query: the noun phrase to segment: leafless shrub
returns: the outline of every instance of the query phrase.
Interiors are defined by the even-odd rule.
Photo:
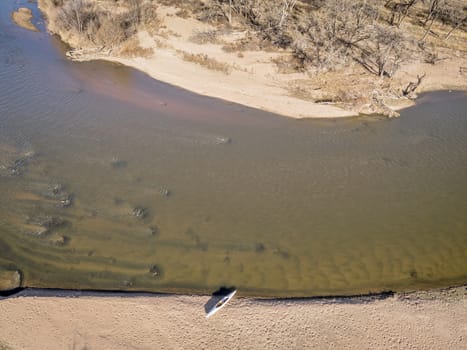
[[[188,18],[190,16],[190,12],[186,9],[180,9],[174,14],[177,16],[183,18]]]
[[[217,30],[209,30],[205,31],[199,31],[195,32],[195,34],[190,37],[190,41],[191,41],[198,44],[215,43],[219,43],[219,31]]]
[[[151,1],[146,1],[142,3],[140,11],[140,23],[146,26],[149,25],[153,25],[158,22],[157,15],[157,11],[156,13],[157,8],[156,4]]]
[[[60,25],[67,30],[73,30],[82,35],[84,34],[86,30],[90,23],[94,22],[94,23],[98,22],[98,18],[97,9],[94,3],[87,0],[69,0],[64,2],[62,7],[59,10],[57,20]]]
[[[280,56],[271,60],[272,62],[276,64],[277,69],[278,73],[285,74],[290,74],[295,73],[304,69],[303,64],[297,63],[293,56],[292,57],[286,56]]]
[[[299,28],[294,38],[293,51],[293,56],[299,67],[306,68],[306,66],[311,65],[319,69],[327,69],[334,65],[342,62],[346,58],[345,54],[346,48],[335,34],[332,22],[327,21],[325,17],[316,16],[311,18]]]
[[[294,13],[297,0],[282,0],[278,3],[273,4],[267,0],[208,0],[201,17],[206,20],[217,21],[225,21],[231,25],[234,19],[255,29],[264,38],[281,47],[286,47],[290,45],[292,41],[287,32],[287,26],[289,17]]]
[[[253,31],[247,31],[243,37],[232,42],[226,43],[222,48],[225,52],[246,51],[255,51],[259,50],[268,51],[277,49],[272,43],[263,37],[259,35]]]
[[[374,26],[374,30],[370,40],[368,41],[368,45],[363,49],[361,51],[359,62],[369,71],[380,76],[392,77],[397,70],[400,64],[405,57],[405,41],[403,36],[399,30],[378,24]]]
[[[462,26],[467,24],[467,4],[462,1],[451,0],[446,2],[443,7],[439,16],[441,21],[451,27],[447,34],[444,36],[443,40],[448,40],[454,31]]]
[[[120,50],[120,54],[123,56],[130,57],[147,57],[151,56],[154,52],[152,48],[144,48],[140,46],[140,42],[136,36],[133,36],[124,42]]]
[[[124,41],[127,37],[124,29],[121,24],[115,23],[115,19],[109,16],[103,16],[102,23],[99,28],[95,30],[95,40],[97,43],[110,48],[118,45]]]
[[[348,1],[330,0],[322,7],[321,12],[324,24],[328,32],[328,36],[333,40],[339,40],[345,45],[349,47],[365,39],[369,38],[368,28],[379,19],[379,13],[378,9],[367,1],[362,0],[352,1]]]
[[[219,71],[229,75],[231,68],[228,64],[216,60],[204,54],[193,54],[189,53],[182,51],[184,52],[180,52],[182,56],[183,60],[195,63],[205,67],[209,69]]]
[[[136,33],[140,24],[154,24],[156,21],[155,7],[151,0],[129,0],[121,5],[116,4],[115,6],[121,6],[120,11],[113,12],[100,7],[98,2],[89,0],[57,0],[53,3],[58,7],[57,25],[66,32],[72,33],[84,40],[87,40],[97,45],[101,45],[110,48],[117,46],[129,38]]]
[[[389,21],[390,24],[399,27],[408,15],[410,10],[420,1],[418,0],[399,0],[401,1],[393,0],[388,0],[385,4],[386,8],[390,9],[391,15]]]
[[[292,84],[288,89],[288,92],[289,96],[306,101],[311,101],[315,102],[315,99],[313,95],[310,91],[310,90],[306,88],[299,85]]]
[[[426,28],[425,32],[421,40],[423,42],[431,31],[432,27],[436,20],[440,18],[445,11],[446,13],[446,7],[450,5],[448,0],[427,0],[426,2],[427,6],[425,19],[423,24]]]

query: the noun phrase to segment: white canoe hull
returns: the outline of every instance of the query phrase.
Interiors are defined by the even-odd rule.
[[[226,305],[233,297],[236,293],[237,291],[235,290],[223,297],[222,298],[214,307],[210,309],[208,313],[206,314],[206,318],[208,318],[215,314],[216,313]]]

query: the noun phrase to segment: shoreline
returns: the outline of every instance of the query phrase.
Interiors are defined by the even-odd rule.
[[[45,288],[25,287],[20,287],[12,290],[0,291],[0,300],[28,297],[121,297],[138,298],[136,297],[185,296],[190,296],[205,297],[210,295],[208,293],[196,292],[191,293],[185,292],[160,292],[121,290],[78,289]],[[405,292],[384,291],[364,294],[340,295],[302,296],[277,297],[254,295],[239,295],[239,297],[250,300],[273,301],[313,301],[336,300],[346,301],[357,300],[380,300],[400,294],[407,294],[421,292],[425,292],[454,289],[459,288],[466,287],[467,285],[459,285],[440,288],[435,288],[420,290],[416,290]]]
[[[286,103],[283,107],[276,106],[272,107],[263,104],[268,101],[258,102],[250,102],[246,103],[240,96],[225,95],[214,89],[207,91],[196,86],[190,86],[189,82],[180,81],[176,78],[167,77],[158,74],[158,71],[151,68],[147,68],[143,59],[132,59],[116,56],[93,54],[91,55],[84,55],[79,58],[72,58],[71,60],[77,62],[82,62],[103,61],[120,65],[137,70],[145,74],[150,78],[199,95],[223,100],[227,103],[233,103],[289,118],[296,119],[317,119],[350,118],[362,116],[373,116],[371,115],[385,116],[390,118],[399,116],[398,112],[416,105],[421,95],[426,93],[442,91],[454,91],[467,92],[467,84],[461,85],[454,83],[447,83],[432,84],[428,86],[423,86],[418,90],[416,98],[412,99],[406,98],[394,99],[384,102],[389,111],[384,112],[380,111],[370,111],[346,110],[329,103],[315,103],[309,102],[303,105],[303,111],[310,108],[313,109],[312,115],[301,112],[291,114],[289,106],[294,102],[292,98],[288,99]],[[437,75],[442,75],[442,68]],[[302,110],[302,103],[300,103],[300,110]],[[390,113],[393,110],[394,114]]]
[[[87,61],[100,60],[122,64],[145,73],[152,78],[201,95],[212,97],[292,118],[329,118],[352,117],[363,115],[385,115],[389,117],[398,117],[398,111],[414,105],[416,100],[400,96],[400,91],[408,82],[416,80],[418,75],[426,74],[426,77],[419,87],[417,93],[447,89],[467,91],[467,80],[459,67],[467,66],[467,58],[457,57],[448,57],[435,64],[415,62],[403,64],[392,80],[388,80],[363,73],[361,68],[353,66],[341,72],[312,76],[305,72],[285,73],[279,72],[275,62],[286,57],[289,53],[282,51],[262,51],[226,52],[221,44],[208,42],[200,44],[193,41],[193,37],[197,34],[216,30],[213,26],[190,17],[184,18],[176,16],[176,7],[158,6],[159,27],[165,28],[156,34],[141,29],[135,36],[133,44],[145,54],[132,56],[84,44],[71,35],[62,32],[54,23],[54,11],[46,1],[38,0],[38,7],[47,19],[47,28],[50,33],[58,35],[62,41],[72,48],[67,54],[68,58],[77,61]],[[348,93],[357,93],[361,87],[365,87],[364,100],[348,103],[326,102],[332,94],[347,88],[354,88]],[[227,43],[244,34],[234,31],[223,39]],[[383,84],[391,84],[390,92],[382,95],[377,87]],[[359,83],[353,87],[353,79]],[[320,98],[324,102],[317,102]],[[314,94],[313,98],[307,95]]]
[[[0,312],[2,316],[0,331],[0,348],[9,350],[46,348],[51,350],[68,348],[75,349],[197,349],[201,348],[230,349],[260,348],[274,349],[335,348],[358,349],[366,348],[461,349],[467,345],[467,290],[465,285],[461,287],[420,292],[399,293],[382,298],[352,299],[302,299],[298,300],[278,299],[259,299],[236,297],[218,313],[210,319],[205,318],[205,306],[209,301],[209,296],[165,295],[128,297],[124,296],[23,296],[0,300]],[[35,329],[36,337],[25,336],[25,329]]]

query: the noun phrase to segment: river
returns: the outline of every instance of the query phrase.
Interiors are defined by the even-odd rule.
[[[105,62],[76,63],[65,59],[66,48],[58,39],[47,34],[35,4],[9,0],[0,2],[0,270],[21,270],[25,287],[133,290],[202,293],[223,286],[236,286],[242,295],[277,296],[349,295],[386,290],[407,290],[465,283],[467,279],[467,99],[465,92],[439,92],[422,95],[416,106],[403,111],[398,119],[388,120],[376,117],[363,117],[334,120],[294,120],[195,94],[158,82],[131,68]],[[19,6],[32,7],[40,33],[29,32],[12,24],[9,13]]]

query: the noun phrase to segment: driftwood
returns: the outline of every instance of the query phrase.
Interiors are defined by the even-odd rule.
[[[409,83],[402,91],[403,96],[412,97],[415,92],[415,91],[419,86],[426,75],[426,73],[422,74],[424,75],[417,75],[417,81],[415,82],[409,82]]]
[[[73,49],[66,52],[66,56],[72,60],[81,61],[79,60],[84,60],[91,55],[100,55],[104,56],[110,54],[111,50],[103,47],[92,47],[94,48],[82,49]]]

